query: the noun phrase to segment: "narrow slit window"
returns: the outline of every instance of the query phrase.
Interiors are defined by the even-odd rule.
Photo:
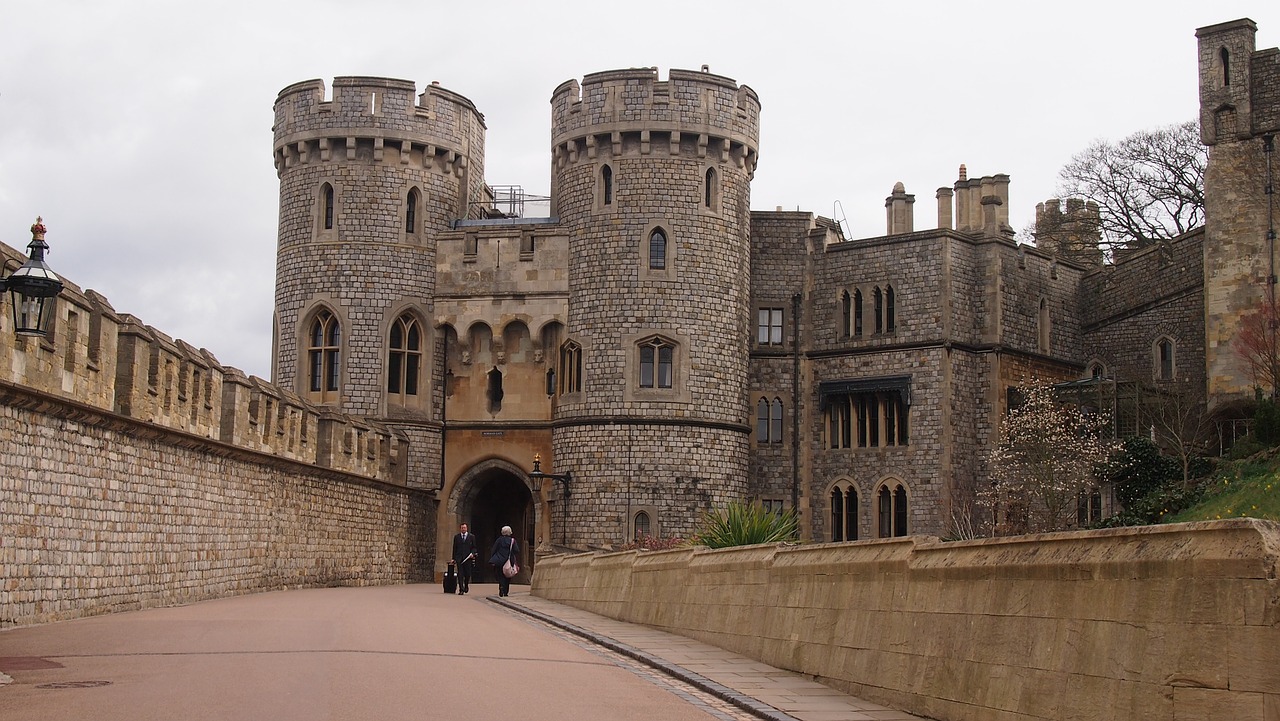
[[[416,232],[417,224],[417,208],[419,204],[419,191],[415,188],[409,191],[407,201],[405,212],[405,232],[411,234]]]
[[[666,267],[667,245],[667,237],[663,230],[659,228],[652,231],[649,238],[649,268],[652,270],[664,270]]]

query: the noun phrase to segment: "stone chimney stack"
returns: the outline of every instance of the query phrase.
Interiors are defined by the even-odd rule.
[[[1002,200],[996,194],[984,194],[981,200],[982,215],[983,219],[982,230],[984,235],[990,236],[999,235],[1001,228],[999,219],[1003,206]]]
[[[886,214],[887,224],[886,235],[893,235],[913,232],[913,221],[915,196],[905,192],[905,185],[901,182],[897,182],[893,188],[891,195],[886,198]]]
[[[966,166],[962,163],[959,167],[958,178],[954,185],[956,209],[956,230],[969,231],[970,219],[969,185]]]
[[[952,189],[947,187],[942,187],[937,190],[936,196],[937,200],[938,220],[937,228],[941,229],[952,229],[953,214],[952,213],[952,205],[954,193]]]

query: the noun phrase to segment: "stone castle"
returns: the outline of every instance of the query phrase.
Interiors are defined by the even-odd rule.
[[[0,591],[18,610],[0,624],[137,605],[141,568],[164,602],[290,585],[426,579],[444,571],[451,533],[465,521],[487,542],[506,524],[530,550],[613,548],[641,535],[689,536],[702,513],[739,499],[799,510],[804,538],[819,541],[947,533],[982,512],[974,503],[1011,389],[1034,381],[1079,382],[1080,392],[1116,401],[1119,387],[1179,382],[1201,389],[1224,418],[1253,394],[1254,381],[1232,351],[1234,329],[1275,283],[1271,148],[1280,120],[1280,51],[1254,49],[1255,23],[1241,20],[1199,29],[1201,128],[1209,152],[1206,226],[1106,265],[1087,227],[1091,206],[1050,200],[1037,209],[1041,227],[1061,228],[1032,247],[1016,244],[1008,220],[1010,177],[966,174],[937,192],[937,227],[915,230],[914,196],[898,183],[887,198],[884,236],[849,240],[836,222],[804,212],[750,211],[750,184],[758,164],[760,100],[750,88],[707,71],[632,69],[597,73],[558,86],[551,97],[551,189],[545,212],[519,212],[519,194],[485,183],[484,117],[467,98],[438,86],[366,76],[302,82],[283,89],[275,102],[274,159],[281,183],[272,383],[249,377],[111,307],[104,297],[67,286],[49,339],[22,339],[1,323],[0,438],[40,439],[41,455],[26,457],[27,439],[3,449],[4,536],[25,540],[0,550],[0,561],[29,571],[30,581]],[[41,535],[49,513],[65,515],[69,537]],[[105,559],[119,562],[97,576],[78,572]],[[86,523],[103,517],[111,531],[81,533]]]
[[[1207,227],[1104,267],[1096,238],[1061,232],[1032,248],[1015,244],[1008,222],[1009,176],[966,177],[937,192],[937,227],[915,230],[912,196],[898,183],[886,200],[886,235],[850,241],[834,222],[804,212],[751,212],[748,198],[759,155],[759,99],[750,88],[705,71],[616,70],[564,83],[552,93],[551,193],[545,218],[497,212],[493,190],[484,183],[484,118],[466,98],[433,84],[417,95],[411,82],[365,77],[337,78],[329,98],[320,80],[289,86],[276,99],[275,158],[282,185],[276,306],[275,381],[320,403],[398,427],[412,439],[407,483],[439,492],[438,542],[463,520],[484,531],[510,522],[531,546],[614,547],[641,534],[686,536],[704,511],[741,498],[800,510],[806,537],[829,540],[946,532],[957,518],[970,516],[1010,388],[1034,380],[1104,379],[1152,384],[1180,379],[1208,386],[1215,405],[1252,394],[1229,343],[1240,313],[1255,307],[1267,269],[1263,139],[1277,124],[1275,53],[1253,51],[1255,25],[1244,20],[1199,30],[1204,139],[1212,148]],[[1040,227],[1065,227],[1097,208],[1055,201],[1039,207]],[[537,458],[571,482],[532,490],[528,473]]]

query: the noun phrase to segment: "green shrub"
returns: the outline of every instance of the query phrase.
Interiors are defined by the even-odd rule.
[[[1255,414],[1254,434],[1257,441],[1268,447],[1280,446],[1280,405],[1271,400],[1261,400],[1258,405]]]
[[[1266,450],[1268,446],[1258,441],[1252,433],[1235,442],[1225,456],[1228,461],[1239,461]]]
[[[780,513],[767,510],[760,504],[730,503],[725,509],[710,512],[703,517],[701,530],[693,540],[712,549],[792,540],[798,536],[798,517],[793,508]]]
[[[1127,509],[1145,496],[1169,481],[1182,476],[1179,464],[1175,459],[1162,455],[1157,445],[1145,437],[1135,436],[1125,440],[1121,451],[1103,470],[1104,476],[1112,485],[1116,498]]]

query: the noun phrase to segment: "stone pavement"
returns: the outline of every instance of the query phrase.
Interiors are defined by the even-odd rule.
[[[856,698],[811,680],[800,674],[776,668],[737,654],[689,638],[640,625],[623,622],[530,595],[526,593],[514,593],[506,598],[489,597],[490,601],[518,610],[648,665],[716,696],[763,719],[786,721],[913,721],[919,717]]]
[[[39,721],[88,718],[104,721],[263,719],[292,720],[519,718],[523,721],[574,719],[695,721],[912,719],[908,715],[856,700],[803,678],[677,636],[614,621],[529,596],[523,586],[502,600],[493,595],[497,586],[476,584],[469,596],[444,595],[436,585],[311,589],[270,592],[0,631],[0,720]]]

